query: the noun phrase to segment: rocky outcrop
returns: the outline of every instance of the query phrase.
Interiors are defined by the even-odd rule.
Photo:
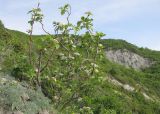
[[[107,58],[112,61],[118,63],[127,67],[131,67],[138,70],[139,69],[143,69],[148,67],[152,65],[153,62],[148,59],[141,56],[135,53],[129,51],[125,49],[121,50],[120,49],[118,50],[107,50],[106,53]]]
[[[50,109],[51,109],[50,102],[50,100],[46,97],[44,95],[41,91],[32,89],[32,87],[25,82],[19,82],[17,81],[12,77],[8,75],[1,73],[0,74],[0,114],[53,114]]]
[[[117,86],[121,87],[126,90],[128,91],[132,91],[131,92],[135,90],[135,88],[127,84],[123,84],[114,78],[112,77],[107,77],[107,80],[111,83]]]
[[[138,90],[134,87],[128,84],[124,84],[119,81],[113,77],[108,77],[106,78],[108,81],[109,82],[116,86],[121,87],[125,90],[127,90],[129,92],[135,92],[139,91],[144,97],[146,100],[152,100],[153,102],[153,99],[143,91],[140,91]],[[138,83],[137,85],[139,85]]]

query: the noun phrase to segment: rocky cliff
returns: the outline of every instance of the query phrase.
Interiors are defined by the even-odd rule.
[[[137,54],[132,52],[125,49],[120,49],[116,50],[106,50],[106,55],[108,59],[114,62],[118,63],[127,67],[129,67],[139,70],[139,69],[143,69],[148,67],[152,65],[153,62],[151,61],[147,58],[145,58]]]

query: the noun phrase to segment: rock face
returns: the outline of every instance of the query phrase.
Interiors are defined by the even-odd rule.
[[[147,68],[148,67],[152,65],[152,63],[149,59],[145,58],[144,58],[141,56],[135,53],[129,51],[125,49],[121,50],[110,50],[106,51],[106,55],[108,59],[114,62],[118,63],[127,67],[131,67],[138,70],[141,69]]]
[[[26,82],[19,82],[17,81],[12,77],[6,74],[0,73],[0,114],[40,114],[52,114],[50,108],[50,100],[46,97],[44,95],[41,91],[32,89]]]

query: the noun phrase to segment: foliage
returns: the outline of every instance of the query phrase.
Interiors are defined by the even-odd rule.
[[[11,74],[21,81],[25,79],[29,81],[34,85],[38,86],[38,88],[42,88],[42,90],[49,98],[53,100],[54,104],[57,108],[61,110],[65,109],[69,104],[70,106],[73,102],[77,102],[78,99],[86,95],[91,94],[92,89],[89,82],[93,79],[97,79],[99,70],[98,64],[98,60],[102,55],[102,45],[98,42],[100,42],[100,38],[104,36],[104,34],[100,32],[94,32],[93,29],[91,14],[90,12],[86,12],[84,17],[83,15],[80,20],[75,26],[70,22],[69,18],[71,14],[71,6],[67,4],[63,7],[60,8],[61,15],[67,15],[66,19],[67,23],[63,24],[59,22],[53,22],[54,29],[55,34],[53,35],[48,32],[44,29],[43,20],[43,15],[40,8],[38,3],[37,8],[33,8],[32,10],[28,12],[31,16],[31,18],[28,23],[30,24],[30,28],[28,31],[30,38],[24,39],[22,43],[19,37],[21,33],[15,34],[12,36],[16,39],[11,40],[12,42],[10,50],[10,53],[5,55],[11,55],[3,62],[4,68],[8,70],[12,70]],[[33,31],[33,27],[35,23],[39,23],[42,27],[43,31],[48,35],[37,37],[32,35]],[[79,111],[80,107],[75,107],[75,111]],[[85,32],[81,36],[79,35],[82,31]],[[86,109],[83,110],[86,111]]]
[[[159,68],[160,52],[154,51],[138,47],[121,40],[100,40],[105,35],[100,32],[94,32],[92,23],[93,19],[91,18],[92,14],[87,11],[75,25],[70,22],[71,8],[69,4],[59,8],[61,15],[66,16],[66,23],[54,22],[53,21],[54,35],[45,30],[45,27],[43,23],[43,15],[38,3],[37,7],[28,12],[31,16],[29,22],[30,28],[26,34],[16,31],[5,29],[2,30],[7,32],[9,40],[9,44],[2,43],[1,47],[6,49],[2,51],[5,59],[3,62],[3,71],[11,72],[12,76],[16,77],[20,81],[24,80],[30,83],[34,87],[38,86],[38,90],[41,89],[45,95],[51,99],[53,104],[56,109],[65,114],[79,113],[82,114],[129,114],[135,113],[136,114],[145,114],[152,113],[159,114],[160,108],[159,99],[160,89],[159,91],[160,85],[159,76],[160,66]],[[155,61],[156,65],[142,71],[136,71],[133,69],[122,66],[111,62],[105,58],[104,54],[103,45],[105,49],[126,49],[128,50]],[[115,86],[107,81],[107,76],[112,76],[122,83],[131,85],[136,88],[145,92],[153,98],[153,101],[147,100],[144,97],[141,93],[137,91],[129,92],[120,87]],[[35,23],[39,23],[46,35],[34,35],[32,34]],[[35,98],[35,102],[39,102],[39,97]]]
[[[5,27],[4,26],[1,20],[0,21],[0,27],[1,29]]]

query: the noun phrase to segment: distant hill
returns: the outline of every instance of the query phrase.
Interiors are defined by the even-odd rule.
[[[94,110],[94,114],[160,114],[160,52],[158,51],[151,50],[147,48],[140,48],[134,45],[123,40],[108,39],[104,39],[100,41],[104,47],[104,54],[106,57],[101,61],[99,63],[101,77],[98,78],[99,82],[94,82],[90,83],[91,88],[95,89],[93,94],[84,97],[81,99],[87,99],[84,103],[79,101],[73,103],[75,104],[69,104],[72,106],[79,106],[86,104]],[[12,41],[12,46],[11,50],[15,50],[18,46],[19,51],[23,51],[24,46],[27,42],[28,35],[22,32],[13,30],[6,29],[0,20],[0,49],[2,50],[4,40],[8,41]],[[15,103],[14,105],[7,105],[7,108],[14,111],[13,107],[19,106],[20,105]],[[3,75],[3,78],[0,74],[0,82],[2,82],[4,78],[8,78],[8,76]],[[13,70],[12,68],[2,71],[9,73]],[[1,58],[3,58],[2,54],[8,54],[8,51],[3,52],[1,50]],[[32,36],[35,38],[42,38],[41,34],[36,36]],[[37,98],[41,97],[43,102],[44,97],[42,93],[40,97],[39,95]],[[29,114],[29,112],[26,112],[20,108],[20,111],[26,113],[24,114]],[[10,78],[14,83],[15,79],[11,76],[9,75]],[[21,82],[17,84],[23,89]],[[0,101],[0,105],[4,105],[6,103]],[[106,112],[101,112],[102,108],[106,110]],[[0,85],[0,90],[4,88]],[[39,100],[35,102],[43,103]],[[18,91],[15,86],[15,91]],[[25,111],[29,110],[27,107]],[[9,66],[3,66],[4,68]],[[35,106],[39,106],[37,103]],[[35,104],[30,101],[33,105]],[[11,39],[7,40],[6,39]],[[8,98],[10,97],[5,97]]]

